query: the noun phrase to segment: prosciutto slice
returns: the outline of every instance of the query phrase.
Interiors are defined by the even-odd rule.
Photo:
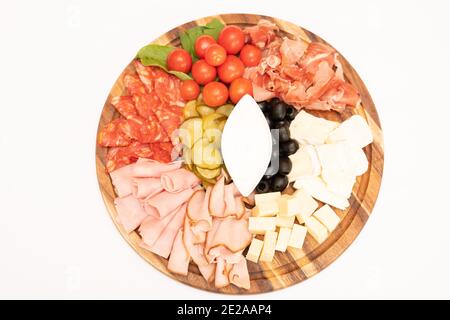
[[[131,232],[137,228],[147,216],[147,214],[142,205],[140,201],[131,195],[120,198],[116,198],[114,201],[118,216],[118,220],[120,221],[124,228],[127,233]]]
[[[134,197],[142,199],[145,198],[149,198],[159,193],[163,190],[160,179],[159,178],[155,178],[149,177],[151,178],[134,178],[133,180],[132,191]]]
[[[182,275],[188,275],[188,270],[190,258],[189,254],[184,244],[183,239],[183,230],[179,229],[176,237],[174,241],[172,249],[168,263],[168,270],[174,273]]]
[[[169,192],[179,192],[185,189],[194,187],[200,183],[200,179],[193,173],[183,168],[175,170],[166,172],[162,174],[160,180],[161,180],[161,184],[164,189]]]
[[[171,193],[167,191],[163,191],[154,196],[150,198],[145,199],[144,204],[145,207],[150,207],[157,211],[159,217],[162,218],[183,204],[187,202],[194,192],[193,189],[186,189],[178,193]]]

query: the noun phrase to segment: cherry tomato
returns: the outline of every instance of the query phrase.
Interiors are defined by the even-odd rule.
[[[220,82],[210,82],[203,88],[203,92],[202,93],[205,104],[211,107],[217,107],[225,104],[228,99],[228,90],[226,86],[222,83]]]
[[[240,59],[241,59],[245,66],[249,67],[258,65],[260,61],[262,56],[261,49],[253,45],[247,44],[241,49],[240,54]]]
[[[228,54],[237,54],[242,48],[244,46],[245,38],[244,34],[240,27],[231,25],[232,26],[227,26],[223,28],[219,35],[218,43],[225,48]]]
[[[203,59],[195,62],[192,67],[192,75],[194,79],[198,84],[203,85],[204,85],[216,79],[216,68],[210,65],[204,60]]]
[[[196,40],[194,45],[194,49],[196,54],[198,58],[204,58],[206,49],[212,44],[216,43],[215,39],[212,36],[208,35],[200,35]]]
[[[230,86],[229,89],[230,100],[235,104],[237,104],[242,97],[246,94],[253,96],[253,88],[252,83],[250,80],[243,78],[238,78],[234,80],[233,81]]]
[[[223,47],[218,44],[212,44],[206,49],[205,54],[205,61],[212,66],[218,66],[224,63],[226,59],[227,55],[226,51]]]
[[[182,72],[187,73],[190,71],[192,64],[192,59],[189,53],[185,50],[180,48],[176,48],[170,52],[167,58],[167,66],[169,70],[174,71],[178,71]]]
[[[186,80],[181,83],[181,87],[180,89],[182,98],[186,101],[188,101],[193,100],[197,98],[200,92],[200,89],[198,84],[193,80]]]
[[[218,74],[221,81],[225,83],[231,83],[233,80],[242,76],[244,72],[245,67],[243,63],[240,59],[235,56],[231,55],[229,55],[224,63],[218,67]]]

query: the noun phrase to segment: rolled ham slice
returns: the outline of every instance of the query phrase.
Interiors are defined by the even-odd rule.
[[[123,226],[126,232],[129,233],[137,228],[147,216],[147,214],[142,205],[140,201],[131,195],[120,198],[116,198],[114,201],[118,216],[118,219]]]
[[[167,258],[172,250],[173,244],[178,232],[183,225],[184,220],[186,215],[186,204],[183,204],[176,212],[174,216],[155,242],[150,249],[153,253],[157,254],[162,257]]]
[[[162,173],[175,170],[180,168],[182,164],[182,161],[177,161],[170,163],[162,163],[151,159],[139,158],[135,164],[133,170],[133,177],[160,177]]]
[[[238,252],[233,252],[226,247],[227,246],[220,245],[210,249],[207,255],[208,260],[212,263],[216,262],[220,258],[225,259],[226,262],[230,264],[234,264],[239,262],[242,256],[242,254],[243,250],[237,251]]]
[[[159,217],[162,218],[183,204],[187,202],[192,195],[194,191],[191,189],[187,189],[177,193],[173,193],[166,191],[161,192],[151,198],[145,199],[144,206],[146,207],[148,206],[154,208],[158,214]]]
[[[129,165],[125,166],[111,172],[110,171],[110,175],[112,182],[115,187],[118,197],[123,197],[127,196],[131,194],[133,189],[132,178],[134,164]]]
[[[250,279],[246,260],[241,254],[241,258],[239,262],[234,264],[233,265],[230,271],[229,276],[229,282],[241,288],[243,288],[248,290],[250,287]]]
[[[176,237],[173,244],[172,251],[171,251],[168,263],[168,270],[174,273],[184,275],[188,275],[188,270],[190,258],[189,254],[184,244],[183,239],[183,230],[179,229]]]
[[[231,216],[221,220],[219,223],[215,221],[219,219],[214,219],[213,224],[212,230],[214,233],[210,232],[208,233],[206,245],[205,249],[207,254],[211,248],[222,245],[228,248],[232,252],[237,252],[245,249],[251,242],[252,236],[248,229],[248,221],[245,219],[237,219]],[[212,257],[207,256],[208,259]],[[210,233],[212,233],[210,237]],[[207,260],[211,261],[210,259]]]
[[[173,219],[177,212],[177,209],[172,212],[161,219],[157,216],[147,216],[142,222],[138,230],[143,242],[150,247],[153,245],[160,236],[165,228],[166,228],[172,219]]]
[[[140,199],[145,198],[149,198],[159,193],[163,190],[160,179],[159,178],[155,178],[149,177],[151,178],[134,178],[133,181],[133,187],[132,192],[135,197]]]
[[[206,226],[210,227],[212,223],[212,218],[209,212],[209,200],[212,188],[208,187],[206,191],[200,190],[195,191],[189,201],[188,205],[187,214],[193,225],[195,225],[203,220],[203,224],[202,230],[207,231],[210,229]]]
[[[185,189],[194,187],[200,183],[200,179],[193,173],[183,168],[175,170],[166,172],[162,174],[160,180],[161,180],[161,184],[164,189],[169,192],[179,192]]]

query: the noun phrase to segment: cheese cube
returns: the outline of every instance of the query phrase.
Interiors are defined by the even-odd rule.
[[[264,234],[268,231],[275,231],[276,227],[276,217],[249,217],[249,231],[253,234]]]
[[[304,246],[303,245],[307,232],[307,228],[298,224],[294,224],[293,228],[292,229],[288,243],[288,246],[291,247],[300,249]]]
[[[276,221],[276,226],[279,227],[292,228],[293,225],[295,221],[295,216],[282,216],[278,215]]]
[[[277,240],[275,250],[279,251],[284,252],[286,251],[291,234],[291,228],[283,227],[281,227],[279,231]]]
[[[277,239],[278,233],[274,231],[267,231],[264,238],[264,242],[263,247],[260,258],[260,261],[271,262],[273,259],[275,252],[276,243]]]
[[[281,193],[279,192],[269,192],[271,193],[255,194],[255,204],[258,205],[261,203],[269,202],[273,202],[277,203],[278,199],[281,197]]]
[[[246,259],[255,263],[257,263],[259,259],[263,245],[264,241],[254,238],[253,239],[248,250],[246,257]]]
[[[252,210],[252,216],[259,217],[268,217],[277,215],[279,211],[278,201],[266,201],[262,202],[260,201]]]
[[[312,215],[314,211],[318,208],[318,204],[304,189],[300,189],[295,192],[294,191],[294,196],[300,204],[300,206],[296,215],[299,223],[303,225],[305,218],[306,218]]]
[[[330,233],[336,228],[340,221],[339,217],[333,210],[329,205],[324,205],[313,214],[313,218],[314,217],[318,220],[327,228]]]
[[[327,228],[320,223],[317,219],[312,216],[310,217],[305,219],[305,225],[308,231],[318,243],[322,243],[327,237],[328,235]]]
[[[279,207],[279,215],[284,216],[294,216],[300,212],[301,208],[301,204],[298,198],[294,196],[287,195],[283,195],[278,201]]]

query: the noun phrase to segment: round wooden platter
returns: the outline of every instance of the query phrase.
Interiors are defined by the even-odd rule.
[[[384,156],[382,131],[375,106],[366,87],[356,72],[341,54],[340,59],[343,65],[346,79],[356,87],[361,94],[362,105],[354,110],[349,109],[341,114],[334,112],[311,112],[314,114],[331,120],[342,121],[354,114],[359,114],[366,119],[372,131],[375,141],[364,149],[369,162],[369,170],[362,176],[358,177],[350,199],[350,207],[346,210],[335,210],[342,220],[334,232],[323,243],[319,244],[308,234],[302,250],[290,248],[284,253],[276,252],[275,257],[272,263],[247,263],[251,280],[251,286],[250,290],[244,290],[232,285],[218,290],[211,284],[206,283],[195,264],[191,263],[189,267],[189,274],[185,276],[174,275],[167,270],[167,260],[156,255],[144,249],[139,246],[140,237],[135,231],[128,235],[117,220],[117,214],[113,202],[116,195],[110,179],[105,169],[106,148],[96,147],[96,163],[99,186],[108,211],[114,223],[124,238],[139,255],[161,272],[190,286],[209,291],[232,294],[247,294],[268,292],[287,287],[307,279],[318,273],[340,256],[343,252],[356,238],[369,217],[374,206],[380,187],[383,170]],[[260,19],[267,19],[276,23],[284,35],[291,37],[297,37],[308,42],[315,41],[327,43],[318,36],[294,24],[278,19],[266,16],[246,14],[226,14],[199,19],[185,24],[171,30],[154,41],[156,44],[179,46],[179,32],[198,25],[204,25],[212,19],[216,18],[227,24],[235,24],[243,27],[256,24]],[[133,69],[131,62],[119,77],[111,90],[103,108],[99,124],[99,129],[118,115],[110,101],[112,97],[124,94],[124,88],[122,80],[124,73]]]

